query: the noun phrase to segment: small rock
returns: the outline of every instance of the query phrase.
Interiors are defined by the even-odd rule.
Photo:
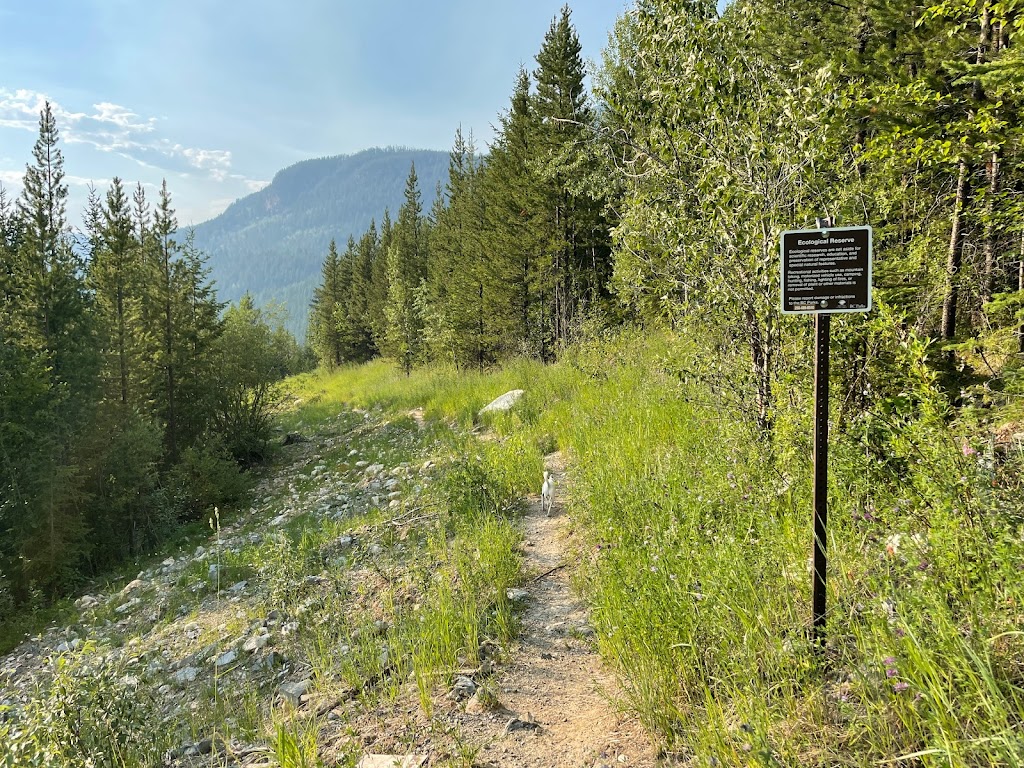
[[[530,594],[526,589],[511,588],[506,591],[506,595],[509,600],[513,602],[521,602],[527,600]]]
[[[236,583],[229,587],[227,591],[234,593],[239,593],[244,592],[248,585],[248,581],[244,580]]]
[[[271,651],[259,657],[255,665],[256,669],[263,671],[273,671],[274,669],[283,665],[285,661],[283,655],[276,651]]]
[[[513,406],[524,393],[524,390],[516,389],[508,392],[500,396],[484,407],[479,412],[479,414],[506,411],[512,408]]]
[[[453,695],[459,700],[468,698],[474,695],[477,689],[476,683],[470,678],[465,676],[458,676],[455,681],[452,690]]]
[[[248,638],[243,645],[243,651],[250,653],[253,653],[258,650],[261,650],[267,646],[269,642],[269,635],[264,634]]]
[[[479,690],[468,700],[466,707],[466,713],[478,715],[486,714],[490,709],[480,696],[480,692]]]
[[[369,545],[367,549],[368,554],[372,557],[376,557],[381,555],[384,550],[382,546],[378,543],[374,542]]]
[[[194,682],[197,678],[200,672],[199,669],[190,666],[182,669],[175,673],[173,677],[174,681],[179,684],[184,684]]]
[[[170,567],[175,565],[176,561],[174,557],[168,557],[161,563],[165,567]]]
[[[524,730],[540,730],[540,725],[531,719],[524,720],[513,717],[506,724],[504,731],[507,734],[515,731]]]
[[[233,663],[237,658],[237,652],[234,650],[229,650],[218,657],[215,662],[215,668],[221,669]]]
[[[281,684],[279,688],[279,693],[294,706],[299,706],[302,702],[302,697],[308,692],[310,685],[310,681],[306,679],[301,681]]]
[[[141,600],[137,598],[133,598],[114,609],[117,614],[124,614],[141,604]]]
[[[144,586],[144,582],[138,578],[128,583],[122,590],[121,593],[122,595],[127,594],[132,591],[136,589],[140,588]]]
[[[420,768],[426,764],[427,759],[427,755],[410,754],[406,755],[380,754],[365,754],[357,764],[356,768]]]

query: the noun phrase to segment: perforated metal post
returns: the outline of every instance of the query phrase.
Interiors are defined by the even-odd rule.
[[[813,641],[821,647],[825,641],[826,607],[826,573],[827,569],[826,544],[828,472],[829,363],[830,327],[830,314],[818,313],[815,317],[814,408],[814,441],[813,445],[814,481],[813,492],[814,538],[812,604],[813,614]]]

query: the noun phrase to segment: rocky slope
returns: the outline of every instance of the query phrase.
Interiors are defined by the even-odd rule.
[[[344,412],[306,439],[289,440],[276,467],[257,486],[252,507],[221,520],[215,515],[208,538],[146,567],[134,577],[79,597],[77,620],[30,639],[0,661],[0,742],[7,728],[14,762],[32,753],[27,742],[61,738],[81,740],[77,755],[108,754],[113,744],[141,763],[172,766],[245,765],[392,765],[387,756],[399,756],[406,765],[509,766],[651,764],[649,749],[636,723],[622,720],[609,702],[616,685],[596,656],[585,608],[571,596],[561,520],[540,516],[536,497],[526,505],[523,588],[505,589],[490,600],[514,604],[525,629],[518,641],[481,637],[475,658],[461,657],[458,668],[420,675],[408,661],[427,639],[395,624],[427,619],[429,585],[440,568],[423,555],[424,532],[437,524],[435,487],[454,458],[423,426],[419,412],[390,421],[378,413]]]

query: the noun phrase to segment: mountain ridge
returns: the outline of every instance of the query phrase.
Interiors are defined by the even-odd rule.
[[[301,340],[305,335],[309,305],[330,240],[334,239],[342,249],[350,236],[358,238],[374,220],[379,222],[386,209],[397,216],[410,168],[414,164],[425,208],[433,201],[436,186],[447,178],[448,152],[400,147],[371,148],[358,153],[306,159],[278,171],[267,187],[235,201],[216,217],[193,227],[196,246],[207,254],[212,277],[221,299],[233,303],[248,291],[259,305],[276,302],[287,310],[286,326]]]

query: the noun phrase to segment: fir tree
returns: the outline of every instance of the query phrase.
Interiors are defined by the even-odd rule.
[[[320,285],[315,289],[310,311],[308,338],[320,363],[330,370],[341,365],[345,358],[342,342],[342,320],[345,310],[343,295],[344,278],[342,274],[342,264],[333,238],[321,270],[322,279]]]
[[[11,535],[6,553],[17,556],[20,566],[4,568],[21,591],[31,582],[53,590],[69,580],[87,549],[83,517],[80,512],[81,488],[74,450],[90,410],[96,368],[88,312],[88,297],[81,278],[81,264],[71,248],[65,214],[67,194],[57,126],[48,102],[41,112],[38,137],[33,150],[34,163],[27,166],[18,207],[19,232],[17,252],[13,254],[9,293],[16,296],[6,323],[8,351],[12,342],[25,374],[15,387],[21,395],[19,406],[8,414],[20,435],[15,454],[8,445],[3,461],[5,499],[0,502],[6,509]]]

